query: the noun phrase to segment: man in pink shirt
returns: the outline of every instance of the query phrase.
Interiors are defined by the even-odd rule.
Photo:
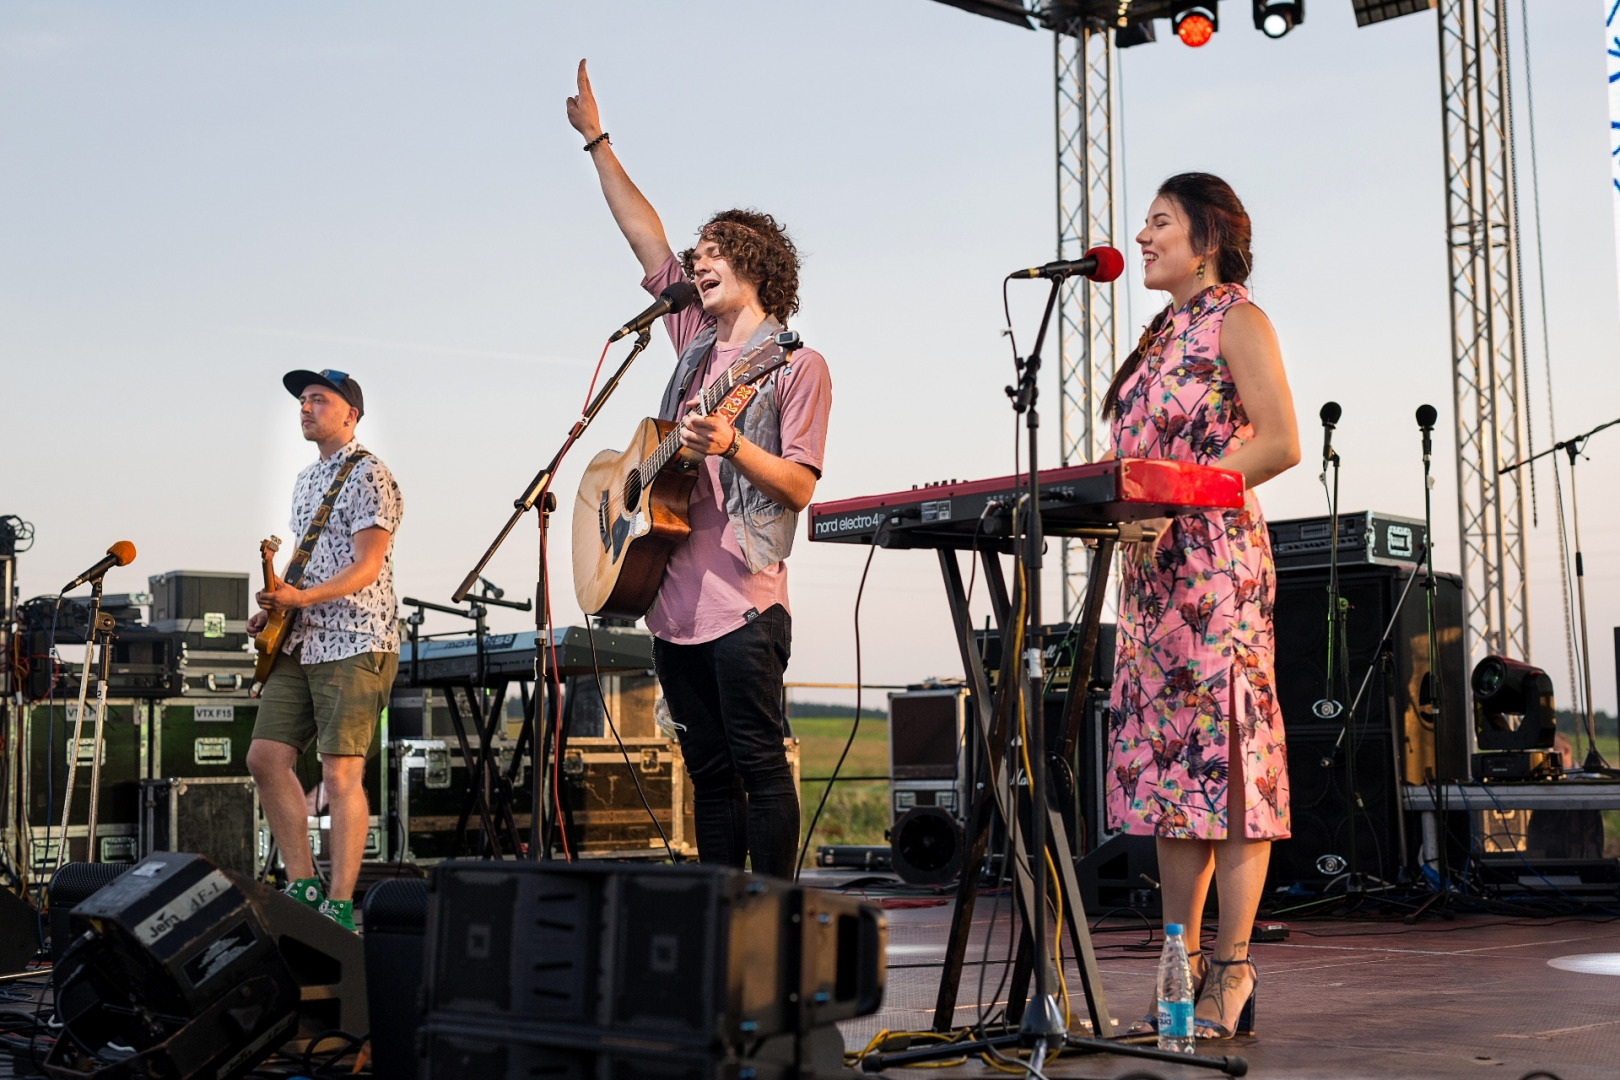
[[[809,348],[795,351],[791,363],[768,376],[735,422],[693,411],[703,387],[747,350],[765,346],[798,308],[798,257],[790,237],[771,216],[750,210],[723,210],[702,227],[695,246],[676,257],[656,212],[631,181],[607,141],[582,60],[578,73],[578,94],[567,101],[568,122],[585,138],[611,212],[645,272],[642,285],[654,295],[684,276],[697,287],[702,303],[664,319],[679,358],[661,403],[660,417],[681,422],[682,444],[706,458],[690,501],[691,536],[673,554],[646,623],[654,635],[657,673],[672,714],[695,791],[694,815],[700,859],[782,877],[793,876],[799,840],[799,804],[783,745],[782,682],[792,643],[786,568],[799,514],[809,503],[820,474],[832,392],[824,358]]]

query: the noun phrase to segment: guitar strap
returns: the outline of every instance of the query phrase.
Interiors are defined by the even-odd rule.
[[[314,547],[325,528],[336,500],[348,478],[358,464],[369,455],[369,451],[361,449],[355,451],[336,473],[309,525],[305,530],[283,576],[283,581],[290,585],[297,587],[303,576]]]

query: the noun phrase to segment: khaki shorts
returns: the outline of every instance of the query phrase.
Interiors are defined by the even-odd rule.
[[[373,742],[381,712],[387,706],[399,663],[397,653],[368,652],[335,661],[303,665],[294,655],[280,653],[264,685],[252,737],[280,742],[304,752],[314,740],[321,755],[366,756]]]

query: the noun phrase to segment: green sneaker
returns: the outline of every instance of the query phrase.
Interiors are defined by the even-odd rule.
[[[320,910],[325,900],[324,892],[319,878],[310,877],[290,881],[283,890],[285,894],[311,909]]]
[[[353,900],[342,900],[322,899],[318,909],[320,913],[330,919],[340,927],[351,932],[356,932],[356,928],[353,918]]]

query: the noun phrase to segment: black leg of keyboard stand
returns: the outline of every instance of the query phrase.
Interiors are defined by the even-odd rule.
[[[991,713],[988,679],[973,643],[971,622],[959,563],[953,551],[940,550],[939,557],[954,628],[966,671],[969,691],[979,717],[996,716],[988,731],[981,721],[978,734],[983,743],[991,783],[984,791],[999,802],[1009,790],[1007,766],[998,744],[1005,730],[1000,708]],[[1058,853],[1054,860],[1058,872],[1055,884],[1063,902],[1064,924],[1059,930],[1067,929],[1073,957],[1078,967],[1088,1016],[1095,1034],[1108,1037],[1114,1033],[1078,888],[1066,832],[1060,814],[1046,806],[1049,850]],[[978,884],[978,865],[967,864],[959,887],[934,1018],[935,1031],[951,1029]],[[1104,585],[1088,585],[1082,628],[1082,642],[1090,640],[1093,653],[1105,592]],[[1016,870],[1029,864],[1022,823],[1008,805],[1000,807],[1012,837]],[[1015,872],[1016,893],[1027,928],[1030,911],[1044,911],[1036,905],[1026,873]],[[1007,686],[1019,660],[1004,648],[1002,679]],[[969,852],[979,847],[980,836],[968,837]]]
[[[481,791],[497,827],[501,828],[512,853],[518,856],[524,849],[512,809],[512,793],[508,779],[498,766],[499,760],[495,744],[509,681],[504,678],[486,679],[494,693],[487,703],[478,691],[469,692],[469,701],[475,728],[479,733],[478,769],[474,777],[477,789]],[[502,853],[500,834],[490,834],[480,840],[480,854],[498,858]],[[461,824],[463,828],[473,806],[473,799],[469,798],[462,811]]]
[[[497,835],[486,799],[478,762],[467,738],[465,721],[461,713],[454,687],[449,687],[445,693],[458,742],[466,768],[476,807],[480,817],[482,832],[480,846],[485,838],[493,838]],[[465,807],[458,823],[454,849],[459,855],[465,842],[465,833],[469,812]],[[469,707],[476,710],[477,706],[473,703],[473,691],[469,687],[468,694]]]

